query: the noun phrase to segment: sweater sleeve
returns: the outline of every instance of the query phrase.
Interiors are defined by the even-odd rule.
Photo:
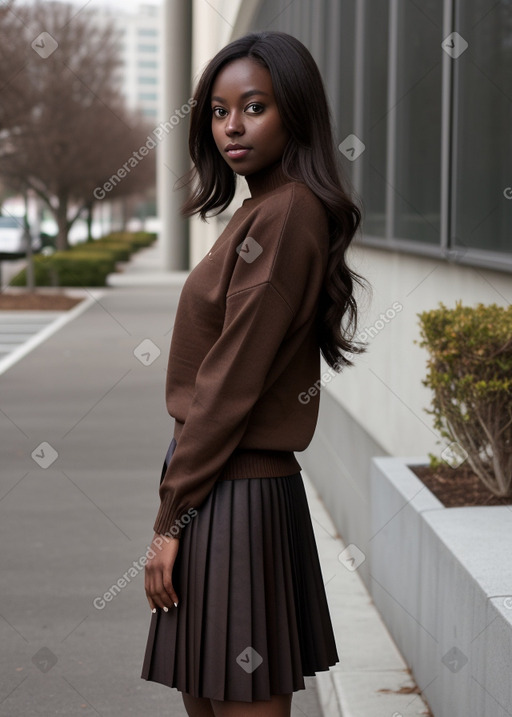
[[[176,447],[160,487],[161,503],[154,526],[155,532],[164,534],[172,530],[171,534],[178,538],[181,531],[180,518],[193,508],[197,510],[212,488],[224,465],[240,441],[248,423],[251,410],[261,394],[265,379],[280,344],[293,318],[291,309],[270,282],[266,282],[231,295],[226,302],[226,316],[222,333],[203,361],[197,375],[194,396]]]
[[[183,526],[180,519],[188,512],[198,509],[211,490],[227,461],[240,442],[247,427],[252,409],[265,389],[265,380],[305,295],[309,295],[314,288],[310,283],[312,267],[319,264],[317,231],[319,226],[312,221],[298,225],[284,219],[278,242],[274,236],[267,248],[273,247],[271,266],[276,269],[281,261],[283,271],[271,272],[263,282],[259,273],[251,275],[251,264],[239,256],[226,300],[223,326],[221,333],[206,355],[197,372],[194,395],[176,446],[159,489],[161,502],[154,526],[155,532],[179,537]],[[263,234],[251,228],[251,235],[263,238]],[[293,255],[294,267],[289,267],[289,258]],[[260,279],[251,283],[251,277]],[[301,222],[300,211],[296,218]]]

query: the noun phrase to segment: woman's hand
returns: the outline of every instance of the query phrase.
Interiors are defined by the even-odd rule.
[[[150,606],[153,611],[158,607],[168,609],[178,604],[179,600],[172,584],[172,573],[179,546],[179,539],[165,536],[155,533],[149,554],[145,568],[145,590]]]

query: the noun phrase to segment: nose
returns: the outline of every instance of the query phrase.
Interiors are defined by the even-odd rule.
[[[243,134],[244,130],[242,114],[235,110],[233,110],[229,115],[225,127],[225,131],[228,136],[235,134]]]

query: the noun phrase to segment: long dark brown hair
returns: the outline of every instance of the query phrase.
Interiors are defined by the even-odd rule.
[[[319,346],[326,362],[336,371],[353,364],[350,355],[364,352],[364,346],[354,340],[357,326],[357,305],[353,292],[355,283],[365,288],[367,282],[347,266],[345,254],[361,222],[361,211],[344,190],[337,163],[331,116],[323,82],[317,65],[307,48],[294,36],[276,31],[252,32],[232,42],[219,51],[208,64],[202,74],[194,94],[195,103],[190,115],[189,151],[194,166],[180,181],[180,187],[195,180],[195,186],[180,210],[186,216],[198,213],[204,221],[208,212],[215,209],[214,216],[227,208],[235,195],[237,176],[218,152],[211,130],[211,93],[213,84],[220,69],[233,60],[248,57],[269,70],[279,113],[291,137],[282,156],[282,170],[290,179],[304,182],[322,202],[327,212],[329,225],[329,251],[327,268],[319,298],[317,321]]]

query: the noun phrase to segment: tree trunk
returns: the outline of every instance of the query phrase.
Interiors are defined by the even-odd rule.
[[[24,199],[24,219],[23,223],[24,229],[24,240],[26,255],[26,287],[29,292],[33,292],[35,288],[34,267],[32,247],[32,242],[31,229],[29,225],[28,214],[28,190],[25,186],[23,191]]]
[[[58,232],[56,242],[56,249],[63,252],[69,248],[68,239],[68,222],[67,213],[68,205],[67,198],[59,197],[59,205],[55,212],[55,217],[58,227]]]
[[[87,223],[87,241],[92,241],[93,239],[92,233],[93,211],[93,202],[88,203],[86,208],[87,212],[86,225]]]
[[[126,227],[128,215],[128,197],[121,197],[121,230],[122,232],[126,231]]]

